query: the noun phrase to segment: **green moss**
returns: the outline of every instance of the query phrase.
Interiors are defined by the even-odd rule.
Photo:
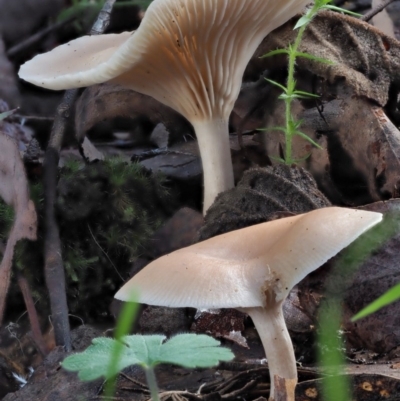
[[[175,203],[165,184],[165,179],[159,175],[152,175],[139,164],[130,163],[120,158],[112,158],[79,169],[74,164],[70,170],[68,164],[62,170],[58,188],[57,207],[64,260],[68,283],[69,303],[71,312],[87,319],[101,313],[106,315],[113,295],[129,275],[130,265],[145,249],[145,245],[151,235],[173,211]]]
[[[8,236],[10,230],[12,226],[14,219],[14,212],[13,207],[8,205],[2,200],[0,200],[0,240],[5,240]]]
[[[61,170],[57,189],[56,212],[62,246],[62,253],[67,282],[67,294],[70,313],[83,318],[85,322],[96,321],[109,315],[109,307],[115,293],[129,275],[131,264],[140,254],[144,253],[147,242],[152,234],[175,210],[176,204],[167,187],[165,179],[160,175],[153,175],[138,164],[129,163],[119,158],[115,158],[90,165],[69,161]],[[46,310],[45,300],[47,299],[43,269],[44,265],[44,221],[43,186],[39,183],[31,184],[31,196],[35,203],[39,218],[38,241],[20,241],[16,248],[14,263],[14,270],[21,270],[30,283],[35,299],[42,298],[41,309]],[[0,202],[0,238],[5,239],[13,221],[13,209]],[[24,309],[19,292],[14,280],[9,304],[16,305],[18,310]]]

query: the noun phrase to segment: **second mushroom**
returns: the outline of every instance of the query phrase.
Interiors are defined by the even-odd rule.
[[[229,117],[240,90],[244,70],[259,44],[266,35],[302,10],[310,0],[154,0],[149,7],[137,31],[133,33],[127,32],[117,35],[86,36],[56,48],[50,52],[37,56],[22,66],[19,73],[21,78],[42,87],[57,90],[88,86],[109,81],[123,85],[152,97],[182,114],[194,127],[198,141],[203,166],[204,180],[204,213],[218,194],[234,186],[234,181],[229,142],[228,123]]]
[[[296,362],[292,344],[283,316],[282,305],[292,288],[307,275],[319,267],[367,230],[382,220],[380,213],[334,207],[328,207],[303,214],[257,225],[223,234],[164,256],[149,264],[118,291],[115,298],[125,301],[130,301],[133,289],[139,292],[139,301],[146,304],[173,307],[190,307],[203,309],[224,308],[236,308],[250,315],[259,334],[266,353],[271,379],[270,401],[294,401],[297,378]]]

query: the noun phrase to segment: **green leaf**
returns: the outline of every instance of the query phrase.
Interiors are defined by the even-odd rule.
[[[279,94],[278,99],[283,100],[288,100],[297,98],[299,97],[293,94],[291,94],[289,95],[284,93],[280,95]]]
[[[0,113],[0,121],[3,120],[12,115],[19,109],[17,108],[15,109],[14,109]]]
[[[70,371],[79,371],[78,377],[83,381],[93,380],[103,376],[108,379],[121,370],[131,365],[140,365],[146,368],[150,368],[161,363],[169,363],[191,368],[196,367],[209,367],[217,365],[221,361],[230,361],[235,355],[228,349],[220,346],[218,341],[207,335],[187,334],[180,334],[165,342],[165,335],[134,335],[121,337],[121,343],[113,339],[100,337],[93,340],[91,345],[83,352],[67,357],[62,364],[63,368]],[[121,347],[117,360],[114,360],[114,367],[110,372],[109,365],[117,344]]]
[[[281,131],[285,133],[286,133],[287,129],[286,127],[280,126],[272,126],[274,127],[269,127],[257,129],[257,131]]]
[[[283,158],[274,156],[269,156],[270,158],[271,159],[275,161],[281,162],[281,163],[285,164],[286,162]]]
[[[301,137],[309,142],[319,149],[322,149],[322,147],[317,143],[309,137],[309,136],[302,132],[297,130],[296,132],[295,130],[295,134]]]
[[[296,52],[296,57],[300,57],[323,63],[330,65],[336,64],[335,63],[327,59],[322,58],[314,56],[308,53],[300,52]]]
[[[261,59],[264,58],[270,57],[281,54],[289,54],[289,51],[286,49],[277,49],[267,53],[260,57]]]
[[[299,90],[295,90],[294,93],[296,95],[298,95],[298,97],[307,98],[318,98],[321,96],[308,92]]]
[[[267,78],[265,78],[266,81],[282,89],[285,93],[287,92],[287,88],[275,81],[271,80]]]
[[[284,100],[293,99],[302,99],[319,98],[320,96],[308,92],[302,91],[298,91],[296,90],[289,94],[285,93],[284,93],[278,96],[278,99]]]
[[[68,357],[63,361],[62,366],[66,370],[79,372],[78,377],[83,381],[88,381],[96,379],[103,376],[107,378],[113,377],[115,373],[110,374],[109,364],[115,349],[116,340],[109,338],[102,337],[93,339],[92,344],[84,352],[72,355]],[[131,365],[140,364],[140,361],[133,352],[125,346],[123,346],[123,351],[116,362],[113,371],[119,371]]]
[[[327,5],[323,7],[322,8],[331,10],[347,14],[357,17],[361,17],[362,15],[358,13],[348,10],[332,5]]]
[[[298,29],[307,24],[311,21],[312,17],[311,19],[308,13],[307,14],[301,17],[297,22],[294,28],[294,30]]]
[[[206,335],[186,334],[181,334],[173,337],[163,345],[160,351],[160,362],[166,363],[170,363],[190,368],[199,367],[207,367],[216,366],[221,361],[229,361],[233,359],[234,355],[228,348],[220,347],[220,342],[211,337]]]
[[[317,11],[322,8],[327,4],[331,3],[332,0],[316,0],[313,8]]]
[[[354,322],[373,313],[386,306],[400,299],[400,283],[390,289],[384,294],[359,312],[354,316],[352,317],[351,321]]]

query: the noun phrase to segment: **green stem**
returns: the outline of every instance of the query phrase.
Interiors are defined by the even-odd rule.
[[[154,370],[152,367],[146,367],[145,369],[144,367],[147,382],[150,392],[152,401],[159,401],[159,398],[158,394],[159,392]]]
[[[293,163],[292,154],[292,138],[295,134],[296,129],[292,114],[291,108],[291,104],[293,99],[293,95],[295,90],[295,84],[294,77],[296,60],[298,49],[302,39],[305,30],[308,24],[304,24],[306,25],[301,26],[296,37],[294,44],[289,49],[289,56],[288,71],[287,86],[288,90],[286,99],[285,100],[285,122],[286,126],[285,141],[285,162],[288,166]]]

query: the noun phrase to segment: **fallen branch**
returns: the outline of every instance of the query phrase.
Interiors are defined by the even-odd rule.
[[[367,22],[371,20],[375,15],[379,13],[383,10],[390,4],[396,0],[385,0],[378,6],[371,10],[362,17],[361,16],[360,20]]]
[[[49,293],[56,345],[63,345],[67,351],[71,350],[70,328],[69,324],[65,276],[63,265],[60,236],[55,214],[55,208],[58,164],[60,155],[61,146],[66,127],[67,121],[78,94],[78,89],[73,89],[65,92],[63,99],[57,109],[48,146],[45,153],[44,168],[45,210],[45,273],[46,283]],[[99,15],[90,32],[91,35],[98,35],[104,32],[109,23],[111,12],[114,4],[116,0],[107,0],[99,14]]]

